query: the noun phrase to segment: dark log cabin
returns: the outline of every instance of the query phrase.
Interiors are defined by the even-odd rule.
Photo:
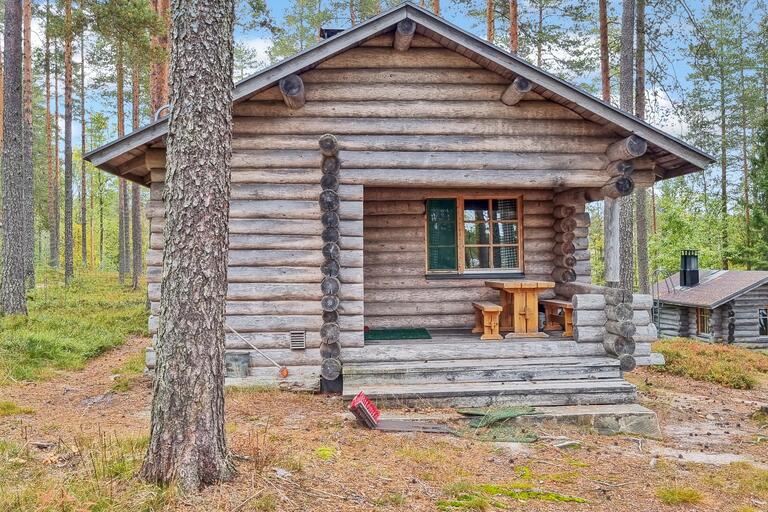
[[[649,295],[618,298],[591,284],[586,203],[630,194],[634,188],[700,170],[712,161],[705,153],[407,2],[256,74],[235,86],[227,323],[234,331],[227,335],[229,383],[268,383],[313,390],[342,378],[345,397],[363,389],[378,399],[428,400],[436,404],[532,403],[537,404],[612,403],[634,401],[635,388],[621,378],[621,369],[651,362],[650,342],[656,338]],[[163,191],[167,121],[163,119],[90,153],[87,158],[101,169],[150,188],[151,246],[147,255],[152,332],[156,332],[163,253]],[[539,286],[524,305],[510,299],[500,314],[495,308],[505,296],[497,287]],[[524,317],[525,335],[485,342],[512,328],[511,308]],[[407,339],[375,339],[374,334],[396,329]],[[290,371],[282,378],[273,364],[253,347]],[[609,230],[606,244],[615,248],[616,232]],[[147,361],[150,368],[155,361],[150,348]]]

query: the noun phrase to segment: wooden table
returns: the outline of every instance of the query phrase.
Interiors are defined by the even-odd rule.
[[[542,290],[554,288],[555,283],[546,281],[515,280],[511,281],[485,281],[486,286],[500,290],[500,302],[503,309],[500,319],[500,331],[513,331],[515,337],[547,336],[538,330],[538,297]]]

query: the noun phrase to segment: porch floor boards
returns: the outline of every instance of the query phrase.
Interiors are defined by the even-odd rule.
[[[627,404],[636,401],[636,387],[622,378],[617,359],[607,358],[601,344],[576,343],[573,339],[555,335],[547,338],[520,338],[497,341],[482,341],[468,331],[450,331],[430,330],[431,340],[395,340],[367,341],[365,347],[345,350],[343,397],[348,400],[361,390],[382,406],[456,407],[502,405],[562,406],[569,405]]]

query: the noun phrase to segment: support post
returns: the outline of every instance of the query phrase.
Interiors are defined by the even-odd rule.
[[[513,106],[518,104],[524,96],[524,95],[532,90],[532,83],[522,76],[518,76],[503,93],[501,97],[501,101],[508,106]]]
[[[408,51],[415,33],[416,24],[413,20],[406,18],[399,22],[396,27],[393,47],[397,51]]]
[[[615,142],[609,145],[606,152],[606,155],[610,161],[625,160],[630,160],[642,156],[647,150],[647,142],[642,138],[636,135],[632,135],[624,139]]]

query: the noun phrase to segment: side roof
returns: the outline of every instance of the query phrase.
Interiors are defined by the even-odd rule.
[[[282,78],[291,74],[299,74],[330,58],[358,45],[371,38],[393,30],[399,21],[408,18],[416,22],[417,32],[474,61],[486,68],[511,80],[520,75],[533,83],[535,92],[574,111],[586,119],[604,125],[610,125],[619,136],[638,135],[648,142],[647,156],[656,162],[662,178],[669,178],[701,170],[715,160],[707,153],[613,106],[506,51],[461,29],[428,11],[410,2],[405,2],[363,23],[323,41],[300,53],[262,70],[236,84],[233,93],[234,103],[243,102],[253,95],[274,85]],[[162,142],[168,128],[168,118],[163,118],[87,153],[84,158],[102,169],[139,183],[147,184],[148,177],[136,172],[144,166],[143,154],[150,148]]]
[[[695,307],[716,308],[733,299],[758,287],[768,284],[768,271],[722,270],[701,270],[700,275],[700,283],[692,287],[679,287],[679,272],[666,279],[658,282],[660,302],[667,304]]]

